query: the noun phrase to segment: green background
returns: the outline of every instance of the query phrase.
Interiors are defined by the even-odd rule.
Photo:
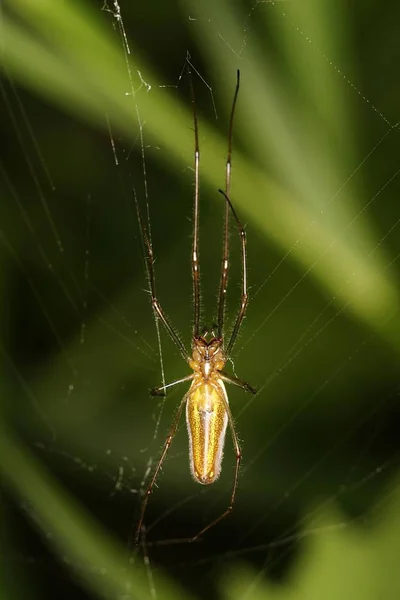
[[[400,327],[398,269],[398,112],[400,88],[395,68],[399,61],[397,4],[366,3],[355,8],[339,2],[203,3],[120,2],[121,13],[130,53],[125,53],[114,4],[17,0],[3,4],[1,27],[1,217],[2,426],[0,456],[4,487],[2,507],[2,588],[11,598],[78,597],[168,597],[398,598],[399,581],[395,561],[400,529],[397,484]],[[190,263],[193,185],[193,130],[188,79],[183,69],[188,51],[195,69],[194,79],[201,147],[201,213],[200,246],[204,324],[214,323],[221,254],[223,203],[217,190],[224,185],[228,120],[238,67],[242,78],[234,131],[232,201],[247,230],[251,300],[229,370],[259,389],[254,399],[235,387],[227,389],[244,455],[234,513],[193,546],[172,542],[194,534],[224,510],[229,500],[235,460],[228,435],[222,476],[215,485],[202,489],[190,479],[184,424],[174,441],[146,513],[147,537],[135,552],[128,545],[140,507],[140,490],[158,454],[185,386],[172,390],[164,403],[149,397],[148,389],[161,383],[160,357],[132,192],[134,188],[144,214],[149,206],[158,293],[167,313],[189,347],[192,318]],[[234,316],[240,297],[240,247],[232,226],[228,324]],[[190,372],[170,340],[161,332],[163,363],[167,383]],[[52,181],[46,174],[35,144],[39,146]],[[143,554],[152,564],[143,570]]]

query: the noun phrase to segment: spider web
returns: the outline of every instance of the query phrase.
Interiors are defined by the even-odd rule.
[[[128,2],[108,2],[94,7],[117,42],[126,73],[125,99],[136,119],[136,139],[125,138],[112,115],[105,111],[102,131],[73,118],[19,88],[6,68],[1,83],[4,152],[0,166],[3,202],[0,232],[4,276],[2,356],[6,416],[39,460],[128,550],[128,561],[145,566],[149,596],[163,598],[159,568],[202,597],[217,594],[222,573],[244,560],[256,570],[246,594],[250,597],[263,577],[284,581],[300,559],[307,537],[329,537],[333,531],[363,524],[386,506],[398,466],[398,303],[399,211],[396,201],[399,182],[397,109],[392,90],[391,47],[362,41],[383,32],[383,24],[374,21],[374,6],[367,15],[356,11],[344,23],[338,10],[329,14],[342,27],[343,47],[332,39],[320,39],[314,22],[290,2],[259,2],[230,6],[218,12],[206,3],[195,12],[193,6],[163,8],[150,2],[141,15],[146,27],[140,27]],[[236,72],[225,65],[241,67],[242,81],[234,137],[232,199],[242,220],[247,222],[251,303],[229,369],[259,389],[250,399],[240,390],[227,390],[244,454],[234,512],[195,545],[180,543],[223,512],[229,501],[235,464],[231,441],[227,439],[222,476],[215,485],[203,488],[191,481],[188,467],[187,440],[183,423],[175,438],[146,512],[144,534],[137,550],[130,543],[141,502],[183,389],[174,389],[162,400],[149,398],[148,389],[187,375],[187,367],[152,317],[140,235],[132,192],[134,188],[152,240],[158,293],[167,314],[189,345],[192,319],[190,257],[193,180],[193,143],[176,141],[180,167],[171,169],[167,144],[155,143],[144,107],[147,96],[171,97],[176,111],[186,120],[190,101],[185,66],[189,50],[196,93],[203,172],[218,161],[222,186],[225,155],[213,156],[212,130],[225,141]],[[50,538],[52,534],[27,500],[14,504],[6,492],[3,508],[9,528],[3,532],[3,561],[17,571],[22,567],[44,593],[78,593],[78,584],[68,567],[83,571],[88,568],[67,555],[55,559],[30,527],[21,523],[21,512]],[[219,277],[223,211],[217,192],[204,175],[201,185],[200,244],[203,316],[207,326],[215,319],[216,293]],[[241,156],[246,156],[253,175],[259,170],[297,200],[290,205],[298,219],[297,234],[289,244],[284,232],[266,229],[263,197],[257,198],[256,217],[240,196]],[[240,294],[240,247],[232,225],[228,323],[233,320]],[[156,85],[133,65],[132,40],[164,76]],[[254,75],[263,76],[290,114],[293,140],[279,121],[279,112]],[[305,109],[313,101],[310,60],[327,88],[326,104]],[[319,512],[334,503],[341,511],[340,519],[318,525]],[[335,113],[329,103],[329,92],[339,104]],[[271,222],[277,222],[271,200]],[[336,114],[343,127],[334,128]]]

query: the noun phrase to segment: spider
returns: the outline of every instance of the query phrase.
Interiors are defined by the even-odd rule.
[[[229,505],[223,513],[187,541],[195,541],[232,511],[235,500],[241,456],[240,446],[234,424],[224,383],[233,384],[253,394],[257,391],[247,383],[226,373],[223,369],[231,354],[248,306],[246,237],[244,228],[238,217],[230,199],[232,141],[233,123],[240,83],[240,73],[238,69],[236,86],[231,110],[228,133],[228,151],[226,163],[225,191],[219,190],[225,200],[222,265],[219,289],[217,325],[210,332],[206,328],[200,331],[200,276],[199,253],[199,170],[200,160],[198,126],[193,83],[189,72],[195,138],[194,165],[195,176],[192,263],[194,310],[192,345],[192,354],[188,353],[185,346],[161,306],[156,293],[153,250],[148,232],[136,201],[139,224],[145,249],[145,257],[153,311],[193,372],[185,377],[152,390],[152,395],[165,395],[165,389],[186,382],[191,382],[190,388],[181,400],[164,445],[163,449],[144,496],[135,536],[136,543],[138,543],[149,498],[178,427],[183,409],[186,405],[186,418],[189,440],[190,470],[195,481],[204,485],[212,484],[220,476],[226,429],[229,424],[236,456],[236,465],[232,492]],[[228,227],[230,213],[236,222],[241,243],[242,277],[241,303],[227,345],[223,335],[229,264],[229,252]]]

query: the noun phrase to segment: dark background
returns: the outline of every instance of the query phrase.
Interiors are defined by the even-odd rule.
[[[27,448],[65,490],[127,547],[140,508],[139,494],[148,466],[153,468],[184,386],[173,389],[164,403],[149,396],[149,389],[161,383],[160,358],[132,192],[136,191],[141,209],[146,215],[146,180],[159,296],[172,322],[189,346],[192,317],[190,260],[193,183],[192,146],[181,147],[182,162],[171,168],[169,148],[147,136],[147,122],[143,119],[146,178],[143,173],[140,137],[124,135],[111,118],[110,123],[119,163],[116,167],[106,124],[54,103],[52,93],[34,91],[30,78],[8,64],[5,52],[1,84],[1,265],[2,393],[5,418]],[[398,469],[399,394],[397,321],[397,291],[385,325],[373,327],[358,308],[343,301],[338,278],[338,298],[297,258],[294,246],[283,249],[244,208],[247,198],[235,199],[235,153],[232,198],[247,230],[251,302],[234,357],[235,374],[260,389],[254,400],[237,388],[227,389],[244,455],[234,513],[207,533],[203,541],[190,545],[172,542],[192,535],[223,511],[229,501],[235,462],[229,434],[221,479],[205,489],[190,481],[185,426],[181,425],[146,511],[148,555],[155,573],[162,569],[199,597],[218,597],[223,573],[242,559],[274,582],[288,583],[304,548],[303,534],[315,509],[333,503],[338,508],[341,522],[368,529],[371,517],[382,513]],[[277,167],[273,143],[264,155],[247,124],[246,101],[238,113],[234,147],[309,210],[309,228],[298,232],[305,247],[320,230],[312,223],[320,208],[332,212],[333,236],[354,243],[367,271],[378,242],[379,270],[397,290],[399,238],[397,230],[399,182],[396,178],[370,203],[398,170],[398,134],[399,78],[396,69],[399,58],[397,4],[368,3],[358,6],[330,6],[331,24],[327,28],[341,51],[314,73],[316,90],[327,74],[343,92],[348,120],[339,133],[332,131],[331,160],[336,156],[339,186],[353,173],[358,192],[331,202],[329,184],[319,206],[305,200],[298,191],[302,186]],[[190,6],[152,1],[143,4],[120,3],[126,35],[140,52],[136,67],[143,59],[166,87],[153,90],[161,100],[168,96],[185,119],[191,102],[187,74],[179,79],[188,51],[196,70],[212,88],[218,119],[208,89],[194,73],[202,155],[213,153],[207,127],[225,139],[236,68],[241,67],[243,89],[250,70],[267,58],[283,98],[296,122],[308,100],[304,80],[312,77],[312,68],[303,74],[294,57],[298,40],[308,34],[300,14],[287,17],[285,4],[226,3],[226,23],[211,19],[205,6],[193,21]],[[5,579],[11,597],[88,597],[78,574],[87,567],[75,563],[72,571],[45,540],[48,531],[28,499],[16,495],[5,485],[3,499],[2,562],[9,574]],[[201,195],[201,262],[205,324],[213,323],[220,264],[223,206],[215,189],[206,182]],[[245,46],[241,55],[228,51],[233,68],[220,77],[220,55],[211,60],[201,33],[205,22],[213,37],[223,39],[221,54],[228,50],[231,17],[242,27]],[[232,320],[239,303],[241,266],[237,234],[231,227],[232,256],[228,314]],[[166,335],[161,333],[166,382],[186,375],[189,370]],[[305,153],[314,128],[319,129],[325,107],[314,107],[308,113],[297,154]],[[93,1],[91,7],[124,55],[113,15]],[[40,40],[36,26],[6,7],[5,14]],[[310,56],[329,56],[329,40],[312,38]],[[293,26],[286,38],[276,23],[293,18]],[[268,121],[268,112],[247,87],[258,112]],[[54,186],[47,179],[34,145],[39,146]],[[220,187],[224,184],[224,155],[215,157],[221,167]],[[331,178],[316,168],[310,179]],[[358,217],[358,233],[352,238],[351,221]],[[250,199],[261,206],[264,200],[262,193]],[[337,252],[338,270],[347,270]],[[158,436],[153,437],[160,413]],[[54,223],[54,236],[46,210]],[[183,126],[191,132],[190,119]]]

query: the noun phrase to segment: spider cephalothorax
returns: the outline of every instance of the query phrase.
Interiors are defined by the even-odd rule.
[[[193,339],[193,349],[192,358],[189,364],[190,368],[194,371],[201,374],[206,380],[217,371],[221,371],[225,365],[225,358],[222,343],[222,339],[214,337],[209,341],[208,341],[202,336]]]

